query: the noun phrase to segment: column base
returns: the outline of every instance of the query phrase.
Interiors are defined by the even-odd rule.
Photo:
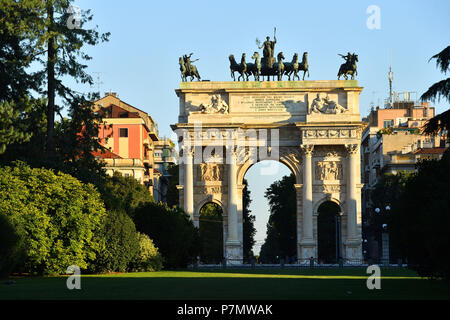
[[[316,244],[312,239],[310,240],[303,240],[299,243],[300,251],[300,255],[299,259],[303,260],[306,259],[310,259],[311,257],[316,258]]]
[[[353,240],[348,240],[344,242],[345,248],[345,258],[348,260],[361,260],[363,259],[362,254],[362,249],[361,240],[359,239],[351,239]]]
[[[243,263],[243,259],[240,241],[236,240],[227,240],[225,244],[225,257],[227,265],[238,265]]]

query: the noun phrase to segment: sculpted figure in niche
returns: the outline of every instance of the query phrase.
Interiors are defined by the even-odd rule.
[[[207,181],[217,181],[221,180],[221,174],[219,165],[216,163],[202,163],[200,166],[201,170],[202,180]]]
[[[316,177],[320,178],[320,180],[339,180],[341,177],[341,166],[336,163],[337,162],[331,161],[327,161],[325,162],[319,162],[317,163],[316,172]]]

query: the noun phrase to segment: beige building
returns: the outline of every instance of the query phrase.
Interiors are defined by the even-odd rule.
[[[426,103],[409,100],[409,94],[405,94],[402,99],[394,99],[392,107],[372,109],[369,115],[362,121],[368,123],[362,134],[361,143],[361,155],[362,181],[364,185],[362,192],[362,202],[363,230],[368,224],[369,218],[373,212],[370,196],[373,189],[382,175],[388,173],[396,174],[400,170],[414,171],[418,160],[426,158],[440,158],[446,149],[445,140],[440,137],[434,137],[422,135],[420,130],[426,121],[435,116],[435,108]],[[370,256],[374,258],[378,256],[376,245],[370,235],[363,235],[368,237],[369,245],[365,249]]]

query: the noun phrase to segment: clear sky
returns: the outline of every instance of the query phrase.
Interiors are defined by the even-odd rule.
[[[291,60],[294,53],[308,52],[310,80],[322,80],[335,79],[342,60],[338,53],[356,52],[359,56],[358,75],[359,86],[364,87],[360,97],[360,112],[362,117],[368,114],[370,102],[382,102],[388,95],[389,54],[392,49],[392,64],[394,75],[393,91],[416,91],[419,97],[430,86],[444,77],[428,59],[450,44],[450,0],[410,1],[378,1],[374,0],[340,1],[251,1],[217,0],[165,1],[79,0],[74,3],[83,10],[92,9],[94,17],[91,25],[98,25],[100,31],[112,33],[109,42],[87,50],[94,58],[89,63],[89,72],[100,72],[100,92],[113,91],[118,93],[121,99],[147,112],[157,121],[161,135],[170,136],[172,132],[169,125],[177,122],[178,102],[174,89],[179,86],[180,79],[178,58],[184,54],[194,52],[192,59],[201,59],[195,63],[202,78],[214,81],[230,81],[228,54],[233,54],[238,58],[245,51],[249,60],[253,52],[257,50],[255,39],[264,40],[267,35],[273,36],[273,27],[277,28],[277,42],[275,52],[283,51],[287,61]],[[254,214],[267,218],[267,204],[261,192],[282,175],[260,177],[256,167],[247,175],[254,200],[252,208]],[[377,5],[380,9],[380,29],[367,29],[366,22],[370,15],[366,11],[370,5]],[[435,106],[438,114],[450,106],[442,101]],[[265,222],[259,222],[258,240],[264,232]],[[78,86],[80,92],[86,92],[90,88]],[[284,174],[290,172],[284,167]]]

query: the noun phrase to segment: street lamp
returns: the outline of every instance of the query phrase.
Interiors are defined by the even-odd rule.
[[[388,224],[384,223],[383,225],[382,223],[382,240],[381,238],[382,255],[381,259],[384,265],[385,264],[389,264],[389,235],[387,231]],[[375,208],[375,211],[378,215],[382,212],[380,208]],[[386,212],[389,212],[391,208],[388,204],[385,208]]]

